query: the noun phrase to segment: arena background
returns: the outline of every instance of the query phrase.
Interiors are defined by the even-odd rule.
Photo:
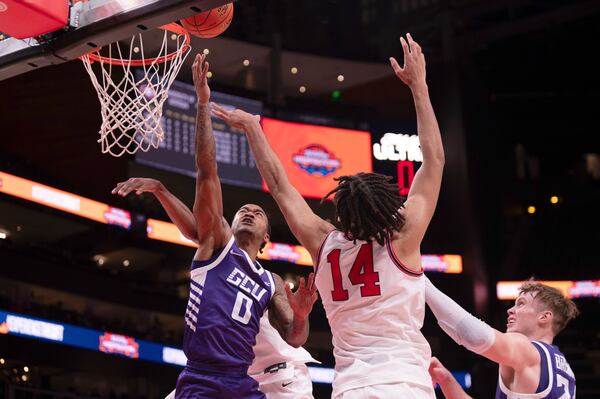
[[[418,162],[377,159],[373,152],[386,133],[416,135],[414,108],[409,90],[391,73],[388,56],[402,57],[398,37],[409,31],[421,44],[427,59],[429,86],[442,131],[447,161],[438,209],[423,243],[422,254],[461,256],[461,273],[429,272],[430,278],[451,297],[501,331],[512,301],[497,299],[497,283],[534,278],[575,282],[568,289],[583,313],[556,339],[577,375],[577,392],[580,399],[600,398],[599,242],[600,238],[600,143],[597,118],[600,101],[599,65],[595,54],[600,33],[600,5],[597,1],[505,0],[398,0],[324,1],[244,0],[236,2],[233,25],[218,39],[193,39],[194,52],[209,49],[212,90],[223,95],[223,101],[257,108],[269,120],[294,122],[287,133],[308,145],[319,139],[324,147],[339,135],[360,139],[361,133],[316,129],[325,126],[370,133],[370,139],[342,158],[344,168],[360,157],[376,171],[393,175],[405,189]],[[97,96],[80,61],[71,61],[0,81],[0,183],[19,177],[38,186],[38,198],[0,188],[0,394],[7,398],[163,398],[173,387],[180,370],[175,357],[165,360],[164,347],[180,348],[192,250],[167,232],[163,239],[151,239],[146,227],[168,218],[152,195],[122,199],[109,194],[116,183],[133,176],[158,178],[188,205],[193,203],[194,181],[181,165],[175,172],[173,165],[185,158],[183,142],[171,143],[170,154],[115,158],[100,154],[96,135],[101,122]],[[225,217],[229,219],[245,201],[264,205],[272,220],[272,242],[297,245],[275,204],[251,170],[251,163],[227,130],[217,126],[222,136]],[[434,353],[452,370],[463,374],[473,398],[493,398],[498,366],[465,350],[446,337],[428,313],[424,330]],[[318,301],[311,315],[311,332],[306,348],[328,368],[333,367],[331,336],[322,306]],[[300,264],[299,249],[281,244],[262,263],[292,284],[312,268]],[[89,199],[105,205],[104,221],[52,206],[60,195]],[[308,184],[305,193],[312,208],[323,217],[332,218],[332,205],[318,203],[321,192]],[[173,131],[184,129],[193,119],[175,106],[166,116]],[[190,56],[178,77],[180,94],[190,92]],[[332,387],[327,382],[314,384],[316,398],[328,398]],[[21,326],[23,334],[9,334],[9,319]],[[442,257],[430,257],[431,267],[446,267]],[[280,148],[280,156],[306,148]],[[318,375],[327,381],[330,372],[322,369]],[[290,173],[301,173],[290,160]],[[63,326],[61,340],[52,334]],[[140,355],[147,345],[149,356]]]

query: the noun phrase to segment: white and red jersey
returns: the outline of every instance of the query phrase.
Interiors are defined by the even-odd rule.
[[[416,273],[406,268],[395,255],[389,241],[382,246],[376,242],[352,241],[345,238],[342,232],[334,230],[325,239],[319,252],[316,271],[316,284],[324,306],[333,336],[334,354],[336,362],[332,397],[351,389],[373,385],[405,382],[431,388],[432,384],[428,371],[431,354],[430,346],[421,332],[425,311],[425,284],[422,272]]]
[[[284,379],[293,377],[294,373],[292,366],[295,364],[318,363],[307,350],[302,347],[295,348],[286,343],[279,333],[270,323],[267,309],[261,319],[259,332],[256,338],[256,343],[253,349],[255,356],[253,363],[248,370],[248,374],[260,383],[268,383]],[[286,363],[291,372],[291,377],[284,370],[281,372],[269,372],[265,373],[265,369],[280,363]]]

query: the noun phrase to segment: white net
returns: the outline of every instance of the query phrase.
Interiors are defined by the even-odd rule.
[[[103,49],[104,56],[94,52],[81,57],[85,67],[97,92],[101,107],[102,123],[99,133],[102,152],[118,157],[126,153],[133,154],[138,150],[147,151],[151,148],[158,148],[165,137],[161,121],[163,105],[168,95],[168,91],[189,52],[189,36],[179,25],[176,31],[163,27],[163,40],[158,53],[153,55],[151,61],[145,58],[142,34],[135,35],[131,38],[129,45],[117,42],[109,45]]]

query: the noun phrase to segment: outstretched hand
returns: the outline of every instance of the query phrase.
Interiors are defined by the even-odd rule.
[[[295,293],[292,293],[290,286],[285,283],[285,288],[289,304],[293,311],[296,318],[305,319],[310,313],[314,304],[318,297],[318,293],[316,291],[316,286],[314,283],[314,273],[310,273],[306,286],[304,277],[301,277],[298,288]]]
[[[390,63],[396,75],[412,90],[419,85],[426,83],[426,64],[424,55],[419,44],[413,40],[411,34],[406,34],[407,40],[400,36],[400,40],[404,54],[404,65],[402,68],[394,57],[390,57]]]
[[[450,378],[453,378],[449,370],[446,369],[443,365],[436,357],[432,357],[430,363],[429,370],[428,370],[431,377],[434,385],[439,384],[441,385]]]
[[[222,120],[230,126],[236,128],[244,130],[244,126],[252,122],[260,122],[260,116],[251,114],[239,109],[232,110],[228,110],[219,105],[215,103],[212,103],[211,111],[214,116]]]
[[[205,105],[209,103],[210,97],[210,89],[208,85],[207,79],[207,75],[209,70],[209,63],[204,59],[206,58],[205,54],[197,54],[194,61],[192,66],[193,78],[199,105]]]
[[[115,188],[111,192],[112,194],[119,195],[125,197],[135,190],[136,195],[140,195],[144,192],[149,192],[154,193],[160,189],[162,184],[160,181],[154,179],[148,178],[131,178],[126,181],[118,183]]]

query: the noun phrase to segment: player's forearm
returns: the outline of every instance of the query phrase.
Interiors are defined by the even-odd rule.
[[[468,349],[475,353],[482,354],[491,348],[495,341],[495,330],[485,323],[471,315],[453,300],[435,287],[427,277],[425,277],[425,299],[437,320],[440,327],[457,343],[464,346]]]
[[[302,319],[294,316],[293,320],[286,334],[286,342],[294,347],[299,347],[305,344],[309,334],[309,322],[308,317]]]
[[[271,147],[258,121],[252,120],[247,123],[244,127],[246,132],[249,144],[261,176],[265,181],[272,195],[276,197],[282,187],[289,182],[284,168],[281,162]]]
[[[160,187],[154,194],[161,204],[171,220],[186,238],[193,240],[197,239],[197,234],[195,220],[192,212],[184,203],[175,196],[160,182]]]
[[[421,83],[412,88],[413,97],[415,105],[419,139],[424,163],[434,163],[443,165],[445,161],[444,151],[439,126],[431,102],[428,89],[426,83]]]
[[[217,165],[216,162],[216,146],[212,129],[212,124],[210,114],[210,108],[209,104],[202,104],[198,103],[197,107],[195,145],[195,161],[197,170],[199,174],[212,172],[216,172]]]

